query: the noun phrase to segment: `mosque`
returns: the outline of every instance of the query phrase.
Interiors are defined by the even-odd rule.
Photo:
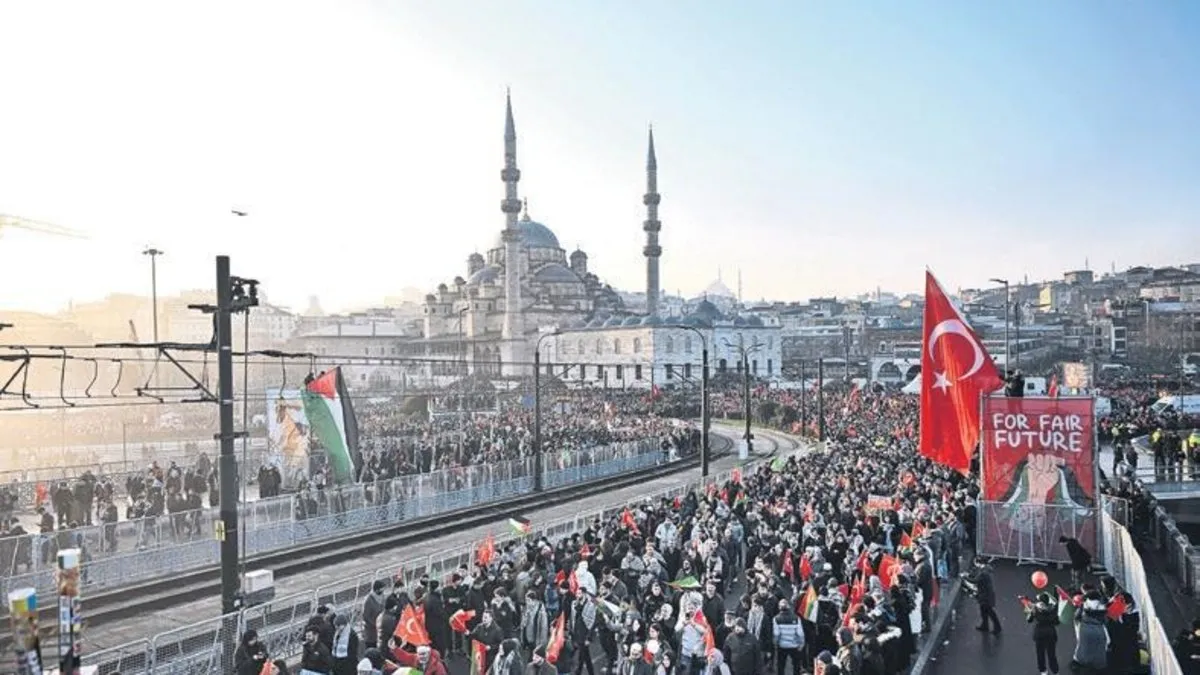
[[[767,326],[757,317],[732,316],[706,300],[698,302],[686,316],[660,318],[659,239],[661,223],[658,217],[657,162],[652,129],[649,134],[646,166],[645,219],[641,225],[646,237],[642,252],[646,265],[646,313],[629,312],[618,293],[589,269],[587,253],[577,249],[568,256],[553,231],[530,217],[528,203],[520,198],[515,124],[510,96],[506,101],[503,181],[506,193],[500,204],[506,224],[485,256],[475,252],[467,257],[466,272],[426,296],[423,308],[425,353],[455,366],[456,371],[509,376],[528,375],[537,349],[548,373],[576,382],[620,386],[654,386],[657,371],[665,380],[691,373],[693,360],[699,367],[700,343],[713,346],[714,367],[722,371],[727,361],[741,370],[743,352],[754,348],[756,356],[745,358],[746,367],[758,374],[774,374],[780,362],[779,326]]]

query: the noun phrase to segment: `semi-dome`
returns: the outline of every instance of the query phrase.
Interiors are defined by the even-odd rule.
[[[585,325],[589,328],[599,328],[604,326],[604,320],[600,318],[594,318]]]
[[[524,217],[517,222],[520,233],[522,245],[528,248],[543,248],[562,249],[555,234],[546,226],[540,223]],[[504,244],[502,232],[496,239],[495,248],[503,248]]]
[[[580,283],[580,279],[576,274],[566,267],[557,263],[550,263],[540,268],[534,275],[535,280],[546,283]]]
[[[630,316],[624,320],[622,325],[627,326],[634,326],[639,325],[642,321],[644,317],[636,316]]]
[[[623,321],[620,317],[615,317],[615,316],[604,322],[604,327],[616,327],[622,325]]]
[[[664,323],[662,319],[655,315],[651,315],[645,317],[641,319],[641,324],[647,326],[661,325]]]
[[[492,283],[499,278],[500,268],[496,266],[490,266],[480,269],[468,278],[468,284],[477,285]]]

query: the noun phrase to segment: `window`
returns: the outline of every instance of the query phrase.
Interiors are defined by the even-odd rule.
[[[724,374],[727,370],[727,360],[723,358],[718,360],[718,373]]]
[[[633,338],[633,353],[637,354],[641,354],[641,338]]]
[[[674,378],[674,368],[673,364],[666,364],[665,369],[666,379],[670,380]]]
[[[690,335],[684,337],[684,350],[686,354],[691,354],[693,349],[692,341],[692,337]]]
[[[596,380],[605,380],[605,371],[604,366],[600,365],[596,365]]]
[[[584,364],[579,364],[577,367],[578,379],[582,381],[582,380],[586,379],[587,370],[587,366]]]
[[[642,365],[638,364],[634,366],[634,379],[639,380],[643,380]]]
[[[684,370],[683,375],[684,379],[690,379],[692,376],[692,364],[686,362],[683,367]]]
[[[742,372],[742,360],[738,359],[736,363],[736,373],[740,375]]]
[[[615,365],[615,377],[619,380],[623,380],[623,365]]]
[[[603,342],[601,339],[597,339],[595,343],[595,353],[600,356],[603,352]]]
[[[769,350],[773,348],[773,336],[768,336],[767,341],[767,349]]]
[[[553,376],[553,365],[549,363],[548,362],[545,366],[545,372],[547,376]]]
[[[753,359],[751,363],[751,372],[756,376],[758,371],[757,366],[757,359]]]
[[[585,348],[583,340],[578,340],[577,343],[578,355],[585,355]]]
[[[672,336],[668,336],[665,341],[665,353],[674,353],[674,341]]]
[[[613,342],[613,354],[621,354],[622,348],[621,341],[619,338],[615,338]]]
[[[768,358],[767,363],[767,375],[772,377],[773,373],[773,360]]]
[[[563,379],[567,378],[571,370],[572,366],[568,365],[564,365],[562,368],[562,377]]]

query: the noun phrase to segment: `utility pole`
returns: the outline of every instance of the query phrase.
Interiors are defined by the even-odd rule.
[[[807,395],[806,372],[805,361],[801,360],[800,363],[800,383],[801,381],[800,398],[801,434],[803,436],[808,434],[807,421]]]
[[[1004,289],[1004,319],[1005,325],[1004,329],[1005,355],[1005,366],[1006,376],[1012,369],[1011,352],[1009,335],[1010,319],[1010,296],[1009,283],[1006,279],[992,278],[989,281],[1003,285]]]
[[[710,426],[709,397],[709,361],[707,341],[701,333],[702,347],[702,369],[701,392],[701,430],[702,434],[701,443],[701,463],[702,479],[708,477],[710,468],[710,444],[709,440]]]
[[[545,338],[559,335],[559,331],[555,331],[541,335],[536,342],[534,357],[534,375],[533,379],[534,399],[534,491],[540,491],[544,489],[543,463],[544,465],[541,425],[541,352],[542,342]]]
[[[234,378],[232,350],[232,315],[258,305],[258,281],[231,276],[229,256],[216,256],[217,305],[193,307],[215,315],[218,379],[219,429],[217,436],[220,447],[218,468],[219,474],[219,520],[216,533],[220,546],[222,614],[230,614],[241,610],[238,505],[239,469],[235,453],[235,441],[247,432],[237,432],[234,427]],[[234,648],[237,642],[237,626],[225,621],[222,626],[223,672],[232,671]]]
[[[142,254],[150,257],[151,267],[152,314],[152,336],[153,342],[157,344],[159,341],[159,327],[157,297],[157,282],[156,261],[157,257],[164,254],[164,251],[153,247],[148,247],[143,250]]]
[[[823,403],[823,393],[824,377],[823,358],[818,358],[817,363],[817,370],[818,388],[817,393],[818,441],[822,443],[825,439],[825,419]]]
[[[745,406],[745,436],[747,448],[747,459],[753,451],[752,416],[752,410],[750,392],[750,368],[749,364],[748,353],[743,350],[742,358],[743,360],[743,383]]]

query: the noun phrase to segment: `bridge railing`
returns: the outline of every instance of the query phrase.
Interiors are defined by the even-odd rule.
[[[1101,553],[1106,568],[1122,588],[1126,589],[1133,597],[1140,611],[1141,633],[1145,636],[1150,657],[1152,672],[1156,675],[1183,675],[1168,637],[1155,611],[1143,563],[1128,529],[1117,521],[1107,508],[1101,511],[1100,544]]]
[[[240,505],[247,556],[290,549],[301,545],[525,494],[533,488],[533,457],[472,466],[287,496]],[[215,533],[219,514],[207,509],[119,523],[114,532],[101,526],[52,535],[30,535],[0,539],[0,570],[16,562],[16,573],[0,580],[0,592],[31,586],[44,595],[55,593],[55,551],[79,545],[85,551],[81,574],[85,589],[110,589],[218,564],[221,555]],[[548,465],[544,474],[545,486],[556,487],[646,468],[661,461],[660,439],[654,438],[609,445],[581,452],[563,468]],[[126,542],[127,548],[110,552],[107,542],[112,535]]]
[[[224,647],[233,648],[238,636],[248,628],[255,628],[271,659],[296,657],[302,650],[301,633],[310,618],[322,604],[337,614],[349,616],[361,635],[363,603],[375,580],[390,582],[401,576],[407,586],[426,574],[445,585],[461,566],[471,566],[477,559],[481,544],[472,542],[430,555],[405,559],[391,566],[350,576],[342,580],[213,619],[200,622],[128,644],[83,655],[84,664],[96,666],[100,675],[158,675],[162,674],[215,675],[222,673],[222,656]],[[625,509],[645,502],[685,495],[689,491],[722,484],[733,478],[731,470],[710,477],[583,512],[535,526],[533,533],[521,537],[495,533],[490,537],[497,555],[501,556],[508,545],[545,537],[552,542],[587,530],[596,519],[607,520]],[[222,642],[222,631],[229,631],[236,626],[233,643]]]

